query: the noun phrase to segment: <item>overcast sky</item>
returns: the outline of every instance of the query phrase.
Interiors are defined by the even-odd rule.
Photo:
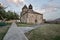
[[[9,10],[17,12],[19,14],[20,14],[22,7],[26,4],[28,7],[30,3],[31,4],[33,5],[33,10],[37,12],[42,13],[44,15],[44,19],[51,20],[58,18],[60,18],[60,0],[0,0],[0,4],[1,2],[3,6],[4,4],[5,7],[9,7],[5,10],[8,11]]]

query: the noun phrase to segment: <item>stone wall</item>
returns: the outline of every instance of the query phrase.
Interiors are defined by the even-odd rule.
[[[29,23],[38,24],[43,23],[43,15],[36,14],[32,13],[28,13],[27,23]]]
[[[31,13],[28,13],[28,16],[27,23],[34,23],[35,15]]]
[[[29,15],[26,14],[22,16],[21,19],[22,24],[23,23],[27,23],[27,16]]]

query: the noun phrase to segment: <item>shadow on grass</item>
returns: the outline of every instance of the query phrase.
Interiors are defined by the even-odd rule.
[[[60,40],[60,36],[56,36],[53,40]]]

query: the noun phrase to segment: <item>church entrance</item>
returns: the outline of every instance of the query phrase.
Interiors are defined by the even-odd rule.
[[[35,24],[37,24],[37,19],[35,19]]]

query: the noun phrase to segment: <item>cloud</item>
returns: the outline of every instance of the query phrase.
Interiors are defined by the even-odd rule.
[[[47,5],[47,6],[42,9],[44,9],[48,12],[53,12],[59,9],[58,8],[58,7],[53,6],[51,5]]]
[[[37,12],[42,13],[44,14],[45,13],[53,13],[57,12],[60,8],[60,2],[57,0],[58,1],[54,0],[49,0],[48,3],[43,5],[42,8],[37,9],[39,8],[36,9],[36,8],[33,9]]]
[[[45,14],[45,9],[40,9],[42,10],[38,9],[40,10],[35,10],[35,11],[43,14],[44,12]]]
[[[42,9],[45,9],[46,12],[58,12],[56,11],[60,9],[60,2],[57,0],[58,1],[52,0],[50,0],[48,4],[43,5]]]
[[[52,2],[54,0],[49,0],[49,2]]]
[[[20,5],[18,4],[23,5],[25,1],[25,0],[7,0],[7,2],[13,3],[17,5]]]

